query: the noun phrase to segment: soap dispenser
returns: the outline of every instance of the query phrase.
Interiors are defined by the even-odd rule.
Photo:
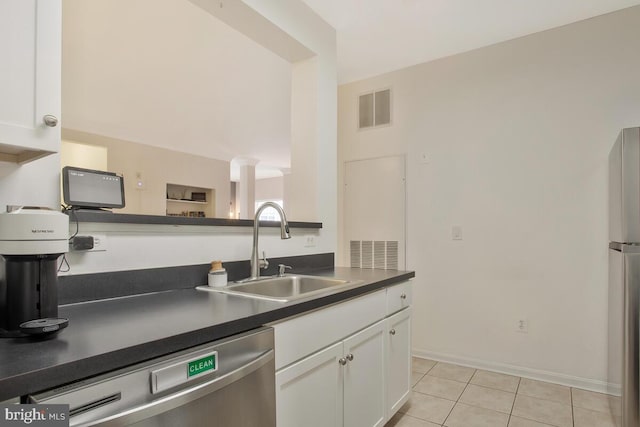
[[[226,270],[222,266],[222,261],[212,261],[210,270],[208,274],[208,285],[212,287],[221,287],[227,285],[227,274]]]

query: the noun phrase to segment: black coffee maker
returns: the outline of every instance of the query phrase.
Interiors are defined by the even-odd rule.
[[[67,320],[58,318],[57,271],[57,260],[61,254],[68,251],[68,216],[59,212],[44,208],[28,207],[17,207],[0,214],[0,254],[3,258],[0,262],[0,337],[17,337],[32,334],[51,334],[66,326]]]

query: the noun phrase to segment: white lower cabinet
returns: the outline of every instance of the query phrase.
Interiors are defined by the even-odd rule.
[[[410,331],[410,281],[386,289],[274,324],[276,343],[276,398],[278,427],[368,427],[383,426],[409,398],[411,372]]]
[[[342,426],[343,391],[343,372],[339,361],[343,356],[343,344],[340,342],[316,353],[276,373],[276,385],[277,425],[281,427],[295,427],[306,426],[311,427]]]
[[[384,348],[385,321],[379,321],[373,325],[276,373],[277,405],[277,426],[282,427],[318,426],[323,427],[333,426],[366,427],[383,426],[385,421]]]
[[[360,426],[364,427],[383,426],[385,421],[384,364],[384,336],[385,328],[384,321],[380,321],[364,330],[351,336],[344,341],[344,348],[346,363],[344,367],[344,426]]]
[[[386,387],[387,391],[386,402],[387,414],[395,414],[410,397],[411,383],[411,353],[410,355],[411,325],[410,319],[411,313],[411,308],[409,307],[389,317],[385,320],[387,333],[385,338],[386,342],[385,348],[386,352]]]

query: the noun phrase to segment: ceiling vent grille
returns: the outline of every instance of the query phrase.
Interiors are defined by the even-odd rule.
[[[351,267],[356,268],[398,270],[398,241],[370,241],[350,240],[350,255]]]
[[[364,94],[359,96],[359,120],[358,129],[364,129],[391,124],[391,89],[386,89]]]

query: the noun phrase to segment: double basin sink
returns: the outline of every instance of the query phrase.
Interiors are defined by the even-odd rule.
[[[318,276],[313,276],[293,274],[289,274],[279,277],[270,277],[262,278],[248,282],[232,284],[224,287],[211,287],[205,286],[197,288],[221,293],[277,302],[287,302],[335,293],[360,285],[362,281],[354,281]]]

